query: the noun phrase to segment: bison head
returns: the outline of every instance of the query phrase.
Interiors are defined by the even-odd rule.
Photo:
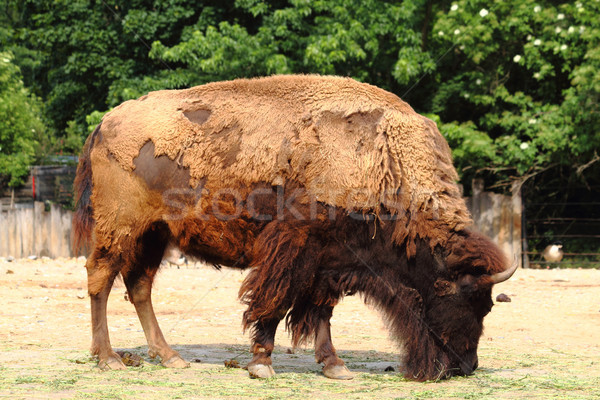
[[[483,319],[490,311],[493,305],[491,294],[492,286],[510,278],[516,269],[516,263],[509,268],[505,257],[501,250],[487,238],[478,234],[463,231],[450,239],[445,251],[439,248],[432,252],[427,246],[419,246],[415,260],[416,268],[427,271],[428,276],[412,285],[418,294],[418,307],[411,306],[413,322],[405,321],[404,327],[395,326],[404,340],[405,354],[405,375],[411,379],[423,380],[447,378],[456,375],[469,375],[478,367],[477,350],[479,339],[483,331]],[[407,326],[411,327],[412,332],[407,332]]]

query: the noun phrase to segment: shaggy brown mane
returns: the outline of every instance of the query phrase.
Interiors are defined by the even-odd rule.
[[[448,240],[447,249],[448,254],[447,261],[447,269],[457,275],[467,273],[479,275],[484,274],[493,274],[501,272],[505,270],[509,264],[508,260],[504,252],[484,235],[475,231],[461,231],[452,234]]]
[[[441,276],[449,278],[460,271],[445,268],[444,264],[452,259],[454,268],[462,268],[461,273],[484,274],[486,270],[476,257],[469,257],[462,251],[457,255],[443,251],[438,247],[433,252],[426,241],[417,239],[415,256],[408,260],[404,246],[397,246],[388,240],[394,229],[391,225],[339,215],[331,225],[294,225],[284,222],[273,222],[265,231],[265,237],[256,242],[256,252],[250,257],[261,261],[250,273],[240,289],[240,296],[248,306],[243,322],[245,328],[253,327],[253,337],[260,337],[263,327],[261,321],[279,320],[286,315],[286,328],[291,333],[293,346],[314,341],[321,320],[329,318],[333,307],[346,295],[360,294],[366,302],[382,312],[390,330],[390,335],[405,354],[403,363],[410,378],[418,380],[447,377],[457,372],[448,369],[449,364],[458,366],[466,345],[459,337],[456,343],[446,337],[444,327],[436,325],[439,318],[447,318],[451,322],[456,316],[448,309],[426,309],[424,303],[435,304],[437,299],[434,289],[435,279]],[[488,239],[476,233],[463,230],[454,241],[473,251],[484,250],[483,256],[489,251],[493,254],[489,260],[484,257],[482,262],[505,262],[504,255],[495,254],[499,249]],[[470,334],[476,344],[482,329],[473,318],[462,321],[464,331]],[[333,242],[327,239],[335,232],[353,232]],[[490,310],[483,295],[481,317]],[[504,269],[506,265],[494,264],[496,268]],[[474,247],[469,245],[470,237],[475,243]]]

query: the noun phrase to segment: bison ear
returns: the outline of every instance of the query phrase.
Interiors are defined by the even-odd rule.
[[[437,296],[442,297],[444,296],[456,294],[458,291],[457,284],[454,282],[450,282],[446,280],[440,279],[438,279],[434,284],[434,289]]]

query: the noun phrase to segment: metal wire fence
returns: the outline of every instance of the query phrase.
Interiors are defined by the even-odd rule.
[[[559,267],[582,268],[600,268],[600,202],[594,201],[554,201],[538,202],[524,202],[524,230],[523,234],[525,238],[524,253],[528,256],[529,266],[533,268],[550,268]],[[562,257],[559,261],[544,256],[544,250],[554,244],[559,245]]]

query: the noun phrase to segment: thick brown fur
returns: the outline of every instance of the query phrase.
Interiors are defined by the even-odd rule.
[[[461,249],[458,258],[450,251],[439,248],[432,252],[426,241],[417,240],[415,257],[408,259],[402,246],[398,247],[388,240],[393,231],[389,225],[374,225],[380,222],[339,215],[335,223],[319,224],[313,223],[311,227],[312,242],[300,251],[295,247],[288,254],[280,255],[282,245],[289,245],[289,238],[297,235],[297,229],[279,225],[282,240],[261,241],[260,252],[265,258],[280,257],[279,263],[268,263],[262,268],[254,268],[239,291],[249,306],[244,316],[244,324],[248,326],[264,319],[271,320],[285,314],[288,309],[287,326],[292,335],[294,346],[313,339],[323,312],[337,303],[343,296],[360,293],[368,303],[380,309],[385,315],[390,327],[391,335],[405,351],[404,365],[407,377],[418,380],[447,378],[452,375],[470,373],[477,365],[477,344],[483,329],[482,319],[491,309],[491,286],[473,287],[466,285],[451,295],[440,297],[434,290],[435,281],[441,278],[453,282],[486,275],[489,267],[494,270],[506,269],[506,259],[489,239],[469,231],[458,232],[452,240],[459,247],[476,249],[490,265],[482,265],[473,253],[467,257]],[[450,259],[454,262],[451,269],[447,264]],[[486,259],[488,253],[494,255]],[[330,240],[336,234],[336,240]]]
[[[268,78],[216,83],[180,91],[155,92],[115,108],[87,140],[79,165],[76,182],[78,205],[74,228],[81,242],[91,240],[91,254],[87,261],[88,289],[92,302],[93,350],[104,368],[122,367],[109,344],[106,316],[106,300],[115,276],[122,275],[148,339],[150,354],[159,355],[167,366],[186,365],[179,355],[167,344],[155,320],[150,298],[152,283],[168,242],[186,253],[213,264],[252,269],[240,288],[240,297],[248,306],[244,316],[244,327],[253,329],[254,366],[269,365],[277,325],[284,317],[295,344],[315,339],[317,361],[324,363],[330,374],[344,364],[336,355],[329,333],[329,321],[334,306],[344,296],[358,293],[385,313],[392,336],[405,351],[406,376],[420,380],[471,373],[477,364],[476,351],[484,316],[491,309],[491,274],[507,269],[506,258],[489,239],[466,229],[471,221],[458,189],[449,149],[434,123],[420,116],[393,94],[346,78],[308,76],[279,76]]]
[[[433,122],[414,112],[411,107],[396,96],[379,88],[347,78],[310,75],[292,75],[213,83],[185,90],[153,92],[139,99],[125,102],[104,117],[102,127],[105,147],[123,169],[131,170],[142,146],[151,141],[155,149],[155,157],[165,155],[183,168],[189,169],[191,187],[197,187],[202,182],[208,187],[240,187],[263,182],[278,185],[291,180],[298,182],[322,203],[346,209],[365,210],[378,213],[382,204],[392,213],[400,214],[393,238],[399,245],[409,239],[407,250],[409,256],[415,251],[414,244],[417,236],[428,239],[432,247],[445,244],[448,231],[464,229],[470,221],[465,204],[455,183],[457,176],[452,164],[450,149]]]

